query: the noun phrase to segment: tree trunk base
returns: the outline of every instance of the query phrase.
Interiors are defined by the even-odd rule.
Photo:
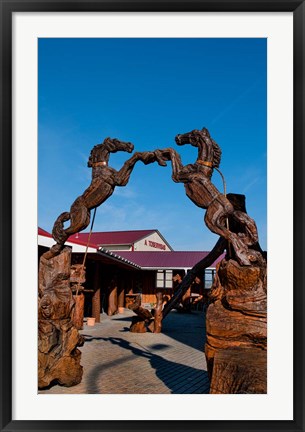
[[[233,349],[225,349],[217,351],[214,358],[213,371],[210,389],[210,394],[263,394],[267,393],[267,350],[251,348],[246,349],[242,348],[235,348]]]
[[[224,259],[218,264],[217,273],[210,294],[211,303],[208,308],[206,318],[207,337],[205,351],[211,385],[211,393],[266,393],[267,385],[266,369],[267,355],[267,293],[266,262],[260,258],[256,263],[249,266],[241,266],[233,259],[228,260]]]
[[[49,259],[42,256],[40,260],[39,273],[38,341],[38,384],[39,388],[45,388],[54,382],[66,386],[72,386],[81,382],[83,371],[82,365],[80,365],[81,353],[76,347],[83,345],[84,339],[79,334],[71,319],[72,310],[75,304],[70,285],[70,276],[71,250],[65,247],[58,255]]]

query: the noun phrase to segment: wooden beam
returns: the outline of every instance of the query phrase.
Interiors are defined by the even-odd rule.
[[[99,323],[100,321],[101,305],[100,290],[101,292],[100,284],[101,286],[100,279],[100,267],[98,263],[96,261],[95,265],[94,282],[94,293],[92,297],[92,317],[96,318],[95,319],[95,322]]]

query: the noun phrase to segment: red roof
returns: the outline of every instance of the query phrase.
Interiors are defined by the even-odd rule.
[[[132,262],[137,264],[142,267],[147,268],[155,268],[153,269],[162,268],[167,268],[171,269],[180,268],[191,268],[210,253],[207,251],[202,252],[200,251],[169,251],[165,252],[149,251],[139,251],[135,252],[127,251],[118,251],[117,253],[122,257],[127,259]],[[221,255],[210,267],[216,267],[216,264],[222,259],[224,255]]]
[[[52,236],[51,234],[39,227],[38,228],[38,235],[40,235],[51,238]]]
[[[143,230],[123,231],[101,232],[92,232],[90,242],[96,245],[130,245],[151,234],[159,231],[151,229],[152,230]],[[70,237],[69,240],[70,241],[80,240],[86,242],[88,239],[89,233],[79,233]]]
[[[114,252],[103,251],[111,256],[125,259],[129,262],[141,267],[146,268],[158,269],[167,268],[171,269],[186,268],[191,268],[210,253],[207,251],[168,251],[164,252],[156,251],[112,251]],[[126,231],[108,232],[92,233],[91,236],[89,246],[93,248],[97,248],[97,245],[104,243],[99,243],[100,239],[107,239],[108,243],[105,240],[104,244],[115,244],[117,243],[110,243],[110,238],[114,239],[115,238],[122,240],[123,236],[127,242],[128,245],[158,230],[138,230],[136,231]],[[70,242],[86,246],[87,244],[89,233],[79,233],[69,237],[67,241]],[[52,237],[50,233],[38,227],[38,234],[48,237]],[[222,259],[224,255],[221,255],[210,267],[216,267],[216,264]],[[134,240],[131,242],[127,240],[133,239]],[[125,244],[120,242],[119,244]]]
[[[67,240],[67,242],[69,242],[80,245],[85,246],[87,246],[87,239],[85,240],[79,238],[79,239],[74,235],[72,236],[70,236]],[[52,235],[43,229],[39,227],[38,228],[38,235],[41,235],[47,237],[52,238]],[[92,248],[97,249],[97,245],[92,243],[91,240],[90,243],[89,242],[88,247]]]

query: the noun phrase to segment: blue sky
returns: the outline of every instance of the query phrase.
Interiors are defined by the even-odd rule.
[[[267,102],[266,98],[267,72],[267,39],[157,39],[71,39],[52,38],[39,40],[38,73],[39,78],[38,157],[38,224],[50,232],[57,216],[64,211],[69,211],[70,205],[90,185],[91,169],[86,165],[92,147],[109,136],[134,143],[135,151],[153,150],[158,148],[173,147],[180,153],[184,164],[193,163],[197,157],[196,148],[189,146],[178,147],[173,140],[176,134],[206,127],[222,150],[221,170],[226,178],[228,192],[245,193],[248,214],[256,220],[261,246],[266,249],[267,175]],[[185,195],[183,184],[172,182],[170,162],[165,169],[156,163],[146,166],[138,162],[126,187],[117,187],[113,195],[97,209],[94,231],[103,231],[138,229],[158,229],[175,250],[210,250],[219,238],[209,231],[203,220],[205,211],[195,206]],[[118,170],[130,156],[127,152],[110,155],[110,165]],[[212,180],[222,192],[222,185],[219,175],[215,170]]]

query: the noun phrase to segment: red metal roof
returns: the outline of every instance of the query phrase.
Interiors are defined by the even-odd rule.
[[[43,229],[39,227],[38,228],[38,235],[40,235],[51,238],[52,236],[52,235]]]
[[[154,251],[113,251],[111,252],[103,249],[101,252],[118,259],[126,259],[130,264],[134,264],[143,268],[161,269],[164,268],[174,269],[183,268],[191,268],[202,259],[209,254],[209,251],[168,251],[164,252]],[[136,241],[158,230],[138,230],[136,231],[126,231],[108,232],[92,233],[90,240],[89,246],[93,248],[97,248],[97,245],[102,243],[94,243],[99,239],[109,239],[113,234],[117,234],[116,238],[122,240],[122,236],[126,239],[135,239],[132,241]],[[87,246],[88,237],[89,233],[79,233],[69,237],[67,241],[73,243]],[[38,234],[48,237],[52,237],[52,235],[46,231],[38,227]],[[224,255],[221,255],[210,267],[216,267],[216,264],[222,259]],[[103,244],[116,244],[114,243],[105,243]],[[121,234],[127,235],[125,237]]]
[[[87,246],[87,238],[86,240],[75,237],[77,236],[75,235],[71,236],[67,239],[67,242],[69,242],[80,245],[85,246]],[[43,229],[39,227],[38,228],[38,235],[41,235],[47,237],[52,238],[52,235]],[[92,243],[91,240],[90,243],[89,242],[88,247],[92,248],[97,249],[97,245]]]
[[[96,245],[130,245],[151,234],[159,230],[141,230],[123,231],[101,232],[92,232],[90,242]],[[79,233],[70,237],[69,241],[81,240],[86,242],[90,233]]]
[[[121,265],[138,269],[140,268],[139,265],[115,253],[114,251],[101,250],[97,252],[99,256],[103,256],[107,258],[108,260],[112,261],[116,261],[120,263]],[[38,228],[38,234],[52,239],[52,235],[46,231],[39,227]],[[71,243],[87,246],[87,242],[72,239],[72,235],[67,241]],[[90,243],[89,242],[89,247],[96,249],[97,249],[97,246]]]
[[[144,268],[151,268],[158,269],[167,268],[171,269],[180,268],[191,268],[210,253],[207,251],[202,252],[200,251],[169,251],[165,252],[145,251],[138,251],[134,252],[128,251],[118,251],[118,254],[122,257],[127,259],[135,263]],[[210,267],[216,267],[216,264],[222,259],[224,255],[220,256]]]

